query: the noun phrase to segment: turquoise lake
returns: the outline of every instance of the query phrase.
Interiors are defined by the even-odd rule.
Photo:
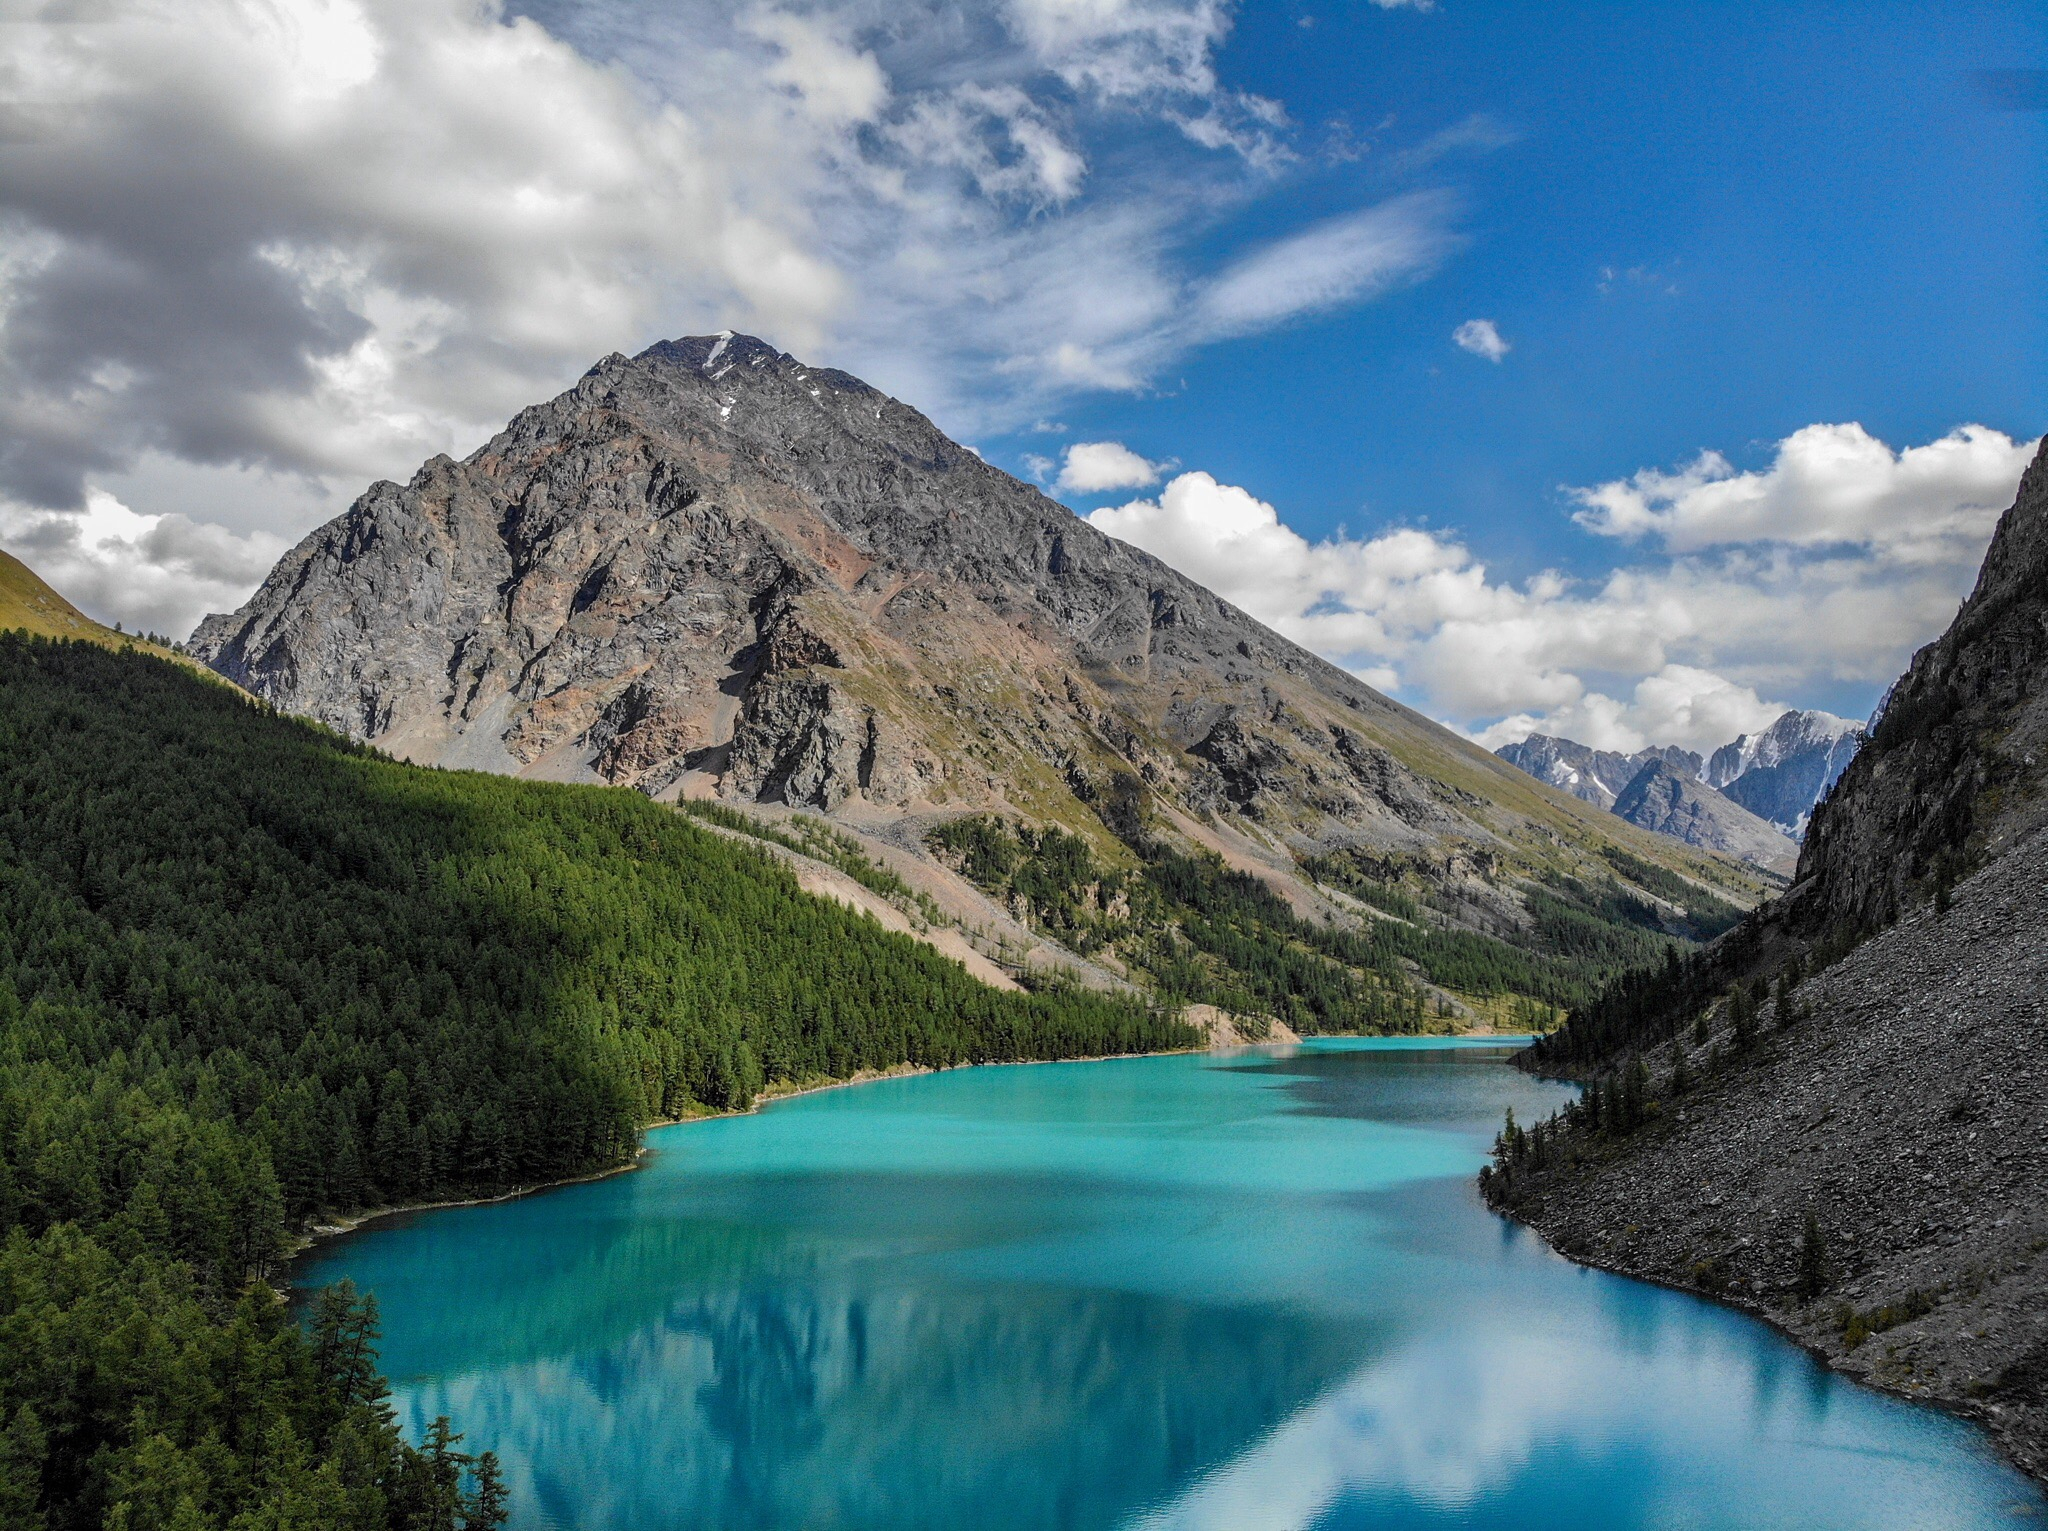
[[[1698,1300],[1573,1266],[1481,1205],[1472,1182],[1507,1105],[1525,1120],[1554,1108],[1566,1091],[1508,1068],[1500,1045],[1325,1041],[1296,1049],[958,1070],[797,1097],[749,1115],[656,1130],[644,1170],[503,1204],[410,1215],[319,1247],[294,1272],[302,1287],[349,1277],[379,1295],[396,1407],[414,1437],[439,1413],[504,1458],[520,1531],[692,1528],[1100,1528],[1292,1531],[1296,1528],[1945,1528],[2048,1527],[2048,1502],[1964,1424],[1849,1385],[1755,1322]]]

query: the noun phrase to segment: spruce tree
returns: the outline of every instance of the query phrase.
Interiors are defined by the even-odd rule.
[[[474,1466],[474,1490],[464,1508],[462,1531],[489,1531],[505,1522],[509,1515],[507,1491],[503,1482],[498,1457],[494,1452],[485,1451],[476,1458]]]

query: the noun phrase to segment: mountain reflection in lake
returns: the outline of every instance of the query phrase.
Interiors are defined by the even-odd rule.
[[[505,1458],[520,1528],[1126,1527],[1249,1530],[1318,1527],[1998,1527],[2042,1524],[2043,1500],[1956,1422],[1850,1387],[1753,1322],[1685,1297],[1573,1267],[1480,1207],[1470,1183],[1504,1107],[1540,1116],[1563,1092],[1504,1067],[1501,1047],[1328,1042],[1282,1051],[960,1071],[802,1097],[750,1116],[661,1130],[645,1171],[499,1206],[417,1215],[320,1248],[298,1274],[307,1283],[350,1277],[379,1293],[400,1417],[415,1435],[438,1413]]]

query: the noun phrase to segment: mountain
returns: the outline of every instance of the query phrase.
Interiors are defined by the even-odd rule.
[[[1623,788],[1609,810],[1618,817],[1637,826],[1781,872],[1790,872],[1797,861],[1797,845],[1783,832],[1689,774],[1683,774],[1661,759],[1651,758]]]
[[[241,611],[202,623],[192,649],[263,698],[412,760],[559,780],[627,784],[662,800],[712,800],[762,818],[822,812],[957,923],[1002,943],[1050,939],[1052,910],[1104,908],[1094,882],[1043,898],[969,875],[960,855],[931,841],[940,825],[976,815],[1076,836],[1110,873],[1150,865],[1153,898],[1129,904],[1142,932],[1086,932],[1089,958],[1060,945],[1057,960],[1085,981],[1119,985],[1137,962],[1157,977],[1169,964],[1158,923],[1222,935],[1178,914],[1190,884],[1159,855],[1199,855],[1267,882],[1294,917],[1347,928],[1386,924],[1413,947],[1438,924],[1539,948],[1560,960],[1591,949],[1541,912],[1556,898],[1604,928],[1677,932],[1718,899],[1751,902],[1761,884],[1735,866],[1638,831],[1561,796],[1281,637],[1149,555],[1117,541],[951,440],[914,410],[845,373],[810,366],[750,336],[683,338],[601,362],[564,395],[525,411],[467,460],[432,459],[405,486],[381,482],[289,553]],[[1426,901],[1423,915],[1386,920],[1362,907],[1359,890]],[[1313,886],[1303,867],[1318,857],[1341,888]]]
[[[1700,780],[1704,766],[1699,755],[1675,746],[1653,747],[1631,754],[1596,750],[1568,739],[1534,733],[1522,741],[1500,747],[1495,754],[1522,771],[1641,828],[1779,872],[1788,872],[1796,860],[1797,846],[1780,826],[1765,821],[1735,796]],[[1780,771],[1787,791],[1796,793],[1796,782],[1811,772],[1811,751],[1795,744],[1790,733],[1771,742],[1789,764]],[[1746,738],[1715,753],[1716,762],[1746,742]],[[1828,718],[1826,714],[1789,714],[1785,717]],[[1781,769],[1777,756],[1763,770]]]
[[[2048,1478],[2048,1202],[2040,1194],[2038,1144],[2048,1137],[2048,1066],[2041,1049],[2041,995],[2048,986],[2048,730],[2048,443],[2043,444],[1994,536],[1975,589],[1944,636],[1918,653],[1881,708],[1866,742],[1812,817],[1791,891],[1694,956],[1620,982],[1526,1055],[1531,1067],[1594,1080],[1585,1102],[1536,1130],[1506,1131],[1486,1193],[1576,1258],[1721,1296],[1765,1315],[1834,1364],[1908,1396],[1936,1400],[1985,1422],[2024,1468]]]
[[[1538,734],[1495,751],[1501,758],[1564,792],[1609,809],[1646,765],[1658,760],[1678,778],[1697,778],[1720,799],[1739,808],[1745,826],[1734,838],[1750,841],[1758,853],[1744,856],[1760,865],[1775,866],[1790,859],[1795,849],[1769,837],[1757,838],[1746,818],[1754,816],[1795,840],[1803,834],[1815,804],[1825,795],[1863,742],[1863,726],[1823,711],[1784,712],[1760,735],[1744,735],[1714,751],[1703,767],[1700,756],[1674,746],[1654,747],[1629,755],[1594,750],[1573,740]],[[1690,843],[1728,849],[1712,835],[1695,840],[1681,834]],[[1631,815],[1632,822],[1654,827]]]
[[[1650,748],[1631,754],[1595,750],[1572,740],[1532,733],[1525,740],[1500,747],[1495,753],[1514,766],[1564,792],[1603,809],[1611,809],[1620,794],[1652,760],[1660,760],[1682,776],[1700,777],[1703,763],[1697,754],[1672,746]]]
[[[1786,711],[1759,735],[1744,735],[1713,752],[1703,776],[1707,785],[1796,838],[1804,833],[1814,807],[1843,772],[1864,740],[1864,727],[1856,722],[1817,710]]]

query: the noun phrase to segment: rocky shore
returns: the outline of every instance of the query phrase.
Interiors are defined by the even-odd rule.
[[[2048,1144],[2048,1052],[2043,995],[2048,992],[2048,832],[2038,833],[1956,888],[1946,910],[1928,904],[1762,1010],[1742,1051],[1720,1013],[1704,1046],[1688,1031],[1642,1056],[1650,1081],[1646,1123],[1626,1136],[1565,1131],[1534,1161],[1488,1176],[1488,1198],[1576,1260],[1719,1298],[1767,1319],[1836,1368],[1893,1393],[1945,1406],[1983,1423],[2023,1470],[2048,1480],[2048,1197],[2043,1188],[2043,1147]],[[1691,1085],[1673,1094],[1672,1071],[1682,1053]]]

